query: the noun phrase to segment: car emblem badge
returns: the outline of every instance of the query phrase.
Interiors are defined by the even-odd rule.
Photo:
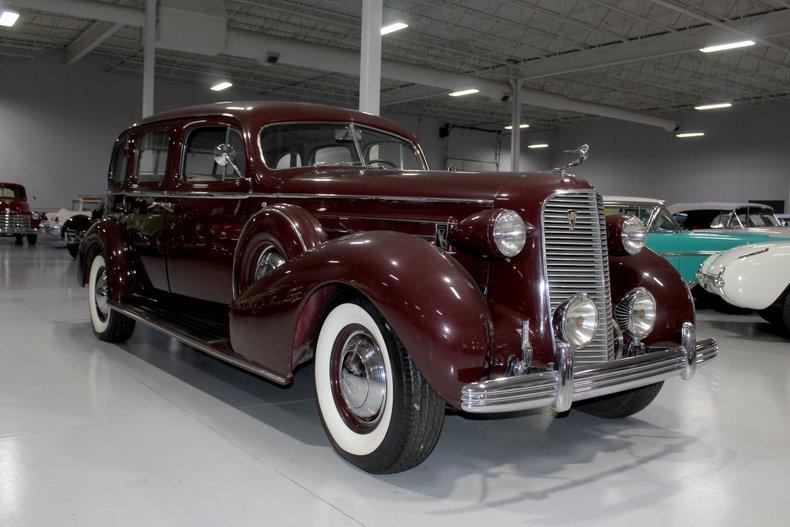
[[[577,218],[577,211],[575,210],[569,210],[567,214],[568,214],[568,218],[570,231],[574,231],[575,229]]]

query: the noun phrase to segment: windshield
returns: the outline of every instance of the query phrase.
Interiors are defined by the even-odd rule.
[[[362,126],[349,124],[300,123],[296,124],[269,125],[263,128],[260,134],[260,144],[265,164],[270,169],[282,169],[313,166],[359,166],[406,170],[422,170],[426,169],[416,146],[409,141],[394,135]]]
[[[0,184],[0,198],[13,199],[25,199],[25,193],[23,188],[15,185],[4,185]]]

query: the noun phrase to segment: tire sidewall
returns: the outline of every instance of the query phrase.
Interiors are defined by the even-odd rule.
[[[378,465],[393,452],[393,448],[402,441],[404,406],[402,370],[400,362],[400,353],[396,339],[373,307],[361,302],[347,302],[334,307],[324,319],[317,342],[315,357],[315,376],[317,400],[322,423],[331,442],[341,455],[356,465],[364,468]],[[331,387],[330,367],[332,350],[337,335],[350,324],[360,324],[370,333],[383,353],[387,378],[387,393],[384,412],[375,429],[368,433],[359,434],[347,426],[336,406]]]
[[[106,262],[102,254],[96,254],[91,263],[88,282],[88,296],[89,314],[94,332],[99,335],[103,334],[108,328],[110,324],[110,319],[113,312],[110,310],[105,320],[101,320],[95,300],[96,280],[100,270],[104,268],[106,274]]]

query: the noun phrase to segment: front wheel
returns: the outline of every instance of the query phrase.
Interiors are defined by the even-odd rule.
[[[609,418],[621,418],[628,417],[639,412],[645,408],[653,401],[660,391],[663,385],[663,381],[661,382],[638,388],[593,399],[582,401],[573,405],[574,408],[584,412],[598,417]]]
[[[132,334],[135,328],[134,320],[110,308],[109,301],[106,263],[103,255],[97,254],[92,261],[89,274],[88,291],[89,314],[94,332],[99,339],[108,342],[118,343],[126,341]]]
[[[397,337],[378,311],[368,301],[353,301],[335,306],[324,319],[317,342],[315,357],[315,378],[318,406],[324,428],[333,446],[342,457],[363,470],[376,474],[401,472],[420,464],[432,451],[440,434],[444,417],[444,402],[427,383]]]
[[[37,241],[37,235],[35,234],[28,234],[27,237],[28,244],[32,246],[36,245]]]
[[[790,335],[790,288],[789,286],[780,300],[772,306],[759,312],[760,315],[767,321],[788,335]]]

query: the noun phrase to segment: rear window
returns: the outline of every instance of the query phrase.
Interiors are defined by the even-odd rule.
[[[8,199],[25,199],[25,193],[24,188],[19,186],[13,185],[4,185],[0,184],[0,197]]]

